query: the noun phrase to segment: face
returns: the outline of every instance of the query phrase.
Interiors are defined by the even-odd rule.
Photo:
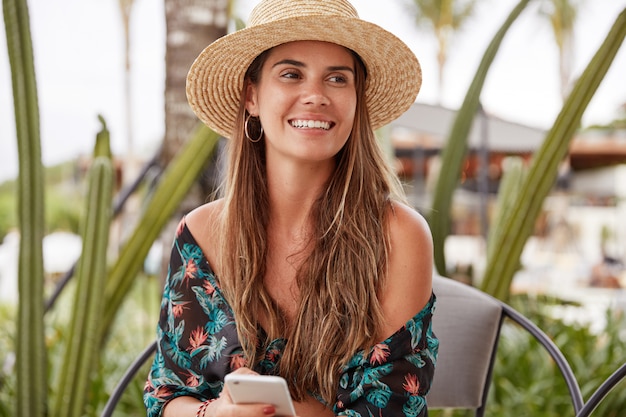
[[[251,84],[246,92],[246,109],[251,115],[259,117],[264,130],[267,161],[275,162],[277,158],[288,158],[302,162],[306,161],[331,163],[346,142],[352,130],[356,106],[355,69],[355,58],[345,47],[330,43],[313,41],[299,41],[281,45],[272,49],[269,53],[262,67],[259,81],[256,85]]]

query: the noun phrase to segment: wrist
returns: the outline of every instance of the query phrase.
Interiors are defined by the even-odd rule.
[[[211,403],[216,400],[214,399],[208,399],[210,400],[205,400],[205,401],[201,403],[197,411],[196,416],[197,417],[205,417],[206,411],[210,403]]]

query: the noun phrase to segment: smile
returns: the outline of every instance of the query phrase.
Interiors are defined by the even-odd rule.
[[[315,120],[291,120],[290,125],[296,128],[307,129],[318,129],[329,130],[332,126],[330,122]]]

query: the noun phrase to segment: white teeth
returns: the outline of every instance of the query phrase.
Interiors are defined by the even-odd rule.
[[[329,130],[330,128],[330,123],[328,122],[316,120],[295,120],[291,121],[291,126],[298,128],[320,128],[325,130]]]

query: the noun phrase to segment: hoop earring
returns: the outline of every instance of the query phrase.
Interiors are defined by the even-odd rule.
[[[254,143],[258,143],[261,139],[263,137],[263,133],[264,133],[262,125],[260,123],[260,119],[259,121],[260,133],[257,139],[252,139],[249,134],[248,127],[249,122],[252,117],[252,115],[248,115],[244,123],[244,132],[246,137],[250,142]]]

